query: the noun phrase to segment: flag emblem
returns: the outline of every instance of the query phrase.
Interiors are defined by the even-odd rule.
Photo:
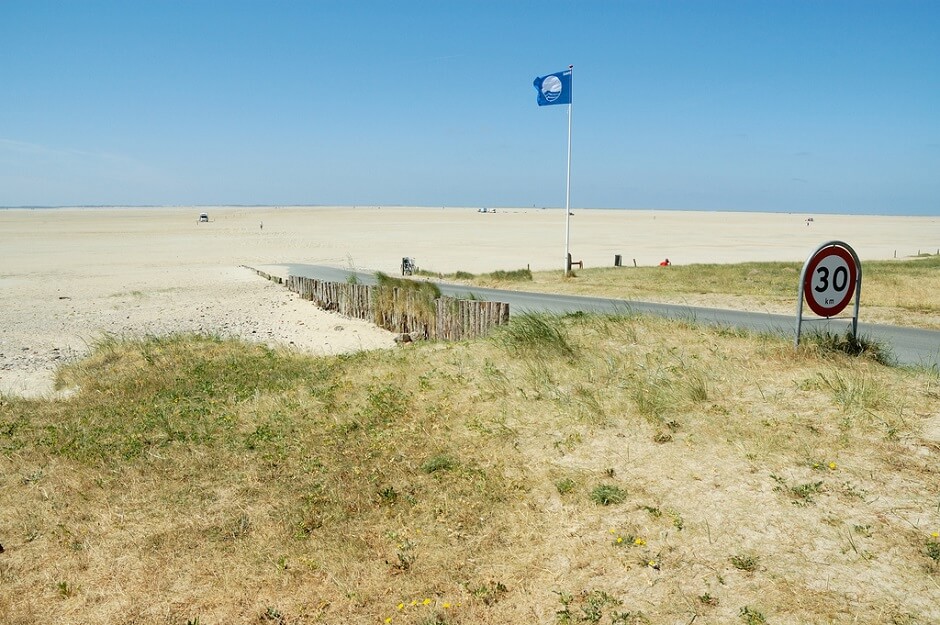
[[[555,73],[542,77],[537,77],[533,84],[538,92],[537,101],[539,106],[559,104],[570,104],[572,100],[571,87],[571,69]]]

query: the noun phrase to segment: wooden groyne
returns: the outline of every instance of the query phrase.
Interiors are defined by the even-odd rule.
[[[448,340],[459,340],[483,337],[496,326],[507,324],[509,320],[509,303],[439,297],[429,302],[426,295],[405,288],[331,282],[291,275],[285,279],[250,267],[245,267],[265,278],[282,285],[325,310],[333,311],[347,317],[370,321],[387,330],[414,338]]]

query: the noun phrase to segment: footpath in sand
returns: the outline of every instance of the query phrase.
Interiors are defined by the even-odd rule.
[[[318,264],[395,274],[404,255],[414,257],[420,267],[443,272],[562,267],[564,246],[564,211],[502,208],[495,213],[478,213],[475,209],[377,208],[174,207],[170,208],[18,209],[0,211],[0,394],[52,396],[55,369],[61,364],[84,356],[102,336],[133,337],[191,332],[237,338],[319,355],[393,346],[393,335],[366,322],[346,319],[323,311],[241,266],[246,265],[284,276],[288,264]],[[621,254],[625,264],[654,265],[667,256],[676,264],[778,260],[802,261],[820,243],[837,238],[851,243],[863,260],[911,256],[940,247],[940,218],[821,215],[785,214],[583,210],[570,217],[571,253],[588,267],[612,265],[614,254]],[[209,223],[198,223],[199,212],[208,212]]]

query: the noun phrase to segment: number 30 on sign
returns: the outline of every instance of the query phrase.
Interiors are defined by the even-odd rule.
[[[847,249],[838,245],[833,245],[819,250],[808,260],[804,270],[803,292],[808,305],[813,312],[822,317],[831,317],[840,313],[847,305],[855,292],[858,270],[854,255]]]

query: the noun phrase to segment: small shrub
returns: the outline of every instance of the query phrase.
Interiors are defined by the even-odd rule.
[[[672,433],[660,431],[653,435],[653,441],[660,444],[664,444],[673,441],[673,437]]]
[[[555,482],[556,488],[560,495],[565,495],[571,493],[574,489],[576,485],[575,481],[570,478],[564,478]]]
[[[620,600],[602,590],[594,590],[590,592],[583,591],[577,595],[557,591],[563,608],[555,612],[558,624],[589,623],[600,623],[604,620],[605,610],[610,610],[610,623],[623,624],[643,621],[633,617],[630,612],[620,613],[613,609],[623,604]],[[638,613],[636,617],[643,619],[642,615]]]
[[[504,594],[508,592],[508,588],[502,582],[496,581],[491,581],[487,584],[483,585],[471,591],[474,596],[481,599],[485,605],[490,606],[496,603]]]
[[[375,315],[374,322],[379,326],[394,331],[402,331],[406,328],[392,324],[392,319],[399,319],[399,324],[404,322],[407,327],[415,329],[432,326],[436,318],[436,300],[441,297],[440,288],[432,282],[395,278],[391,277],[379,271],[376,275],[378,286],[375,301]]]
[[[396,552],[397,562],[391,565],[396,569],[400,571],[406,571],[410,569],[415,562],[417,558],[413,551],[414,546],[411,542],[406,540],[399,547],[398,551]]]
[[[399,494],[393,486],[387,486],[379,490],[379,496],[382,503],[389,505],[394,504],[399,499]]]
[[[849,329],[844,335],[835,334],[827,331],[811,333],[805,337],[805,344],[814,346],[823,354],[843,354],[856,357],[865,357],[884,365],[890,366],[894,364],[895,360],[889,349],[884,343],[865,336],[854,336]]]
[[[926,541],[925,550],[926,555],[936,563],[940,563],[940,540],[935,536],[933,536]]]
[[[662,512],[660,508],[653,506],[641,506],[641,509],[645,510],[651,517],[655,518],[659,518],[662,516]]]
[[[606,506],[621,503],[626,500],[627,492],[615,485],[604,484],[600,484],[593,489],[590,495],[591,500],[597,504]]]
[[[765,616],[759,611],[748,606],[743,606],[740,611],[739,614],[746,625],[763,625],[767,623]]]
[[[790,490],[791,495],[797,500],[793,503],[800,505],[806,505],[814,502],[814,495],[822,492],[823,481],[816,481],[818,482],[807,483],[791,487]]]
[[[759,558],[757,556],[750,554],[739,554],[731,557],[730,560],[732,564],[736,569],[748,572],[753,572],[757,570],[759,562]]]
[[[784,492],[793,498],[792,504],[800,506],[806,506],[815,502],[814,495],[823,491],[823,481],[812,482],[794,486],[789,486],[784,478],[771,474],[771,478],[778,484],[774,488],[775,491]]]
[[[708,400],[709,396],[709,380],[705,373],[697,371],[693,371],[688,374],[684,381],[685,391],[689,399],[694,402],[700,403]]]
[[[58,593],[61,597],[66,598],[74,596],[76,592],[75,585],[67,581],[59,581],[56,586]]]
[[[703,605],[711,606],[715,606],[719,604],[719,599],[711,595],[707,592],[706,592],[698,597],[699,602]]]
[[[569,342],[567,334],[563,324],[559,318],[551,315],[534,313],[526,313],[512,318],[508,325],[500,327],[500,331],[493,336],[505,346],[516,352],[538,355],[549,354],[570,358],[575,355],[574,349]]]
[[[248,515],[242,514],[228,523],[227,527],[224,530],[223,538],[229,540],[235,540],[246,537],[251,533],[252,525]]]
[[[441,454],[428,459],[421,467],[423,472],[430,474],[440,471],[447,471],[451,470],[457,466],[456,460],[445,454]]]
[[[489,277],[495,280],[502,281],[532,281],[532,272],[528,268],[510,271],[500,270],[489,273]]]
[[[845,408],[858,407],[868,409],[876,408],[888,401],[889,395],[885,388],[873,378],[863,375],[851,376],[843,375],[838,372],[833,372],[828,376],[819,372],[818,376],[824,386],[828,387],[832,393],[834,399]],[[852,422],[847,422],[844,427],[850,427]]]

